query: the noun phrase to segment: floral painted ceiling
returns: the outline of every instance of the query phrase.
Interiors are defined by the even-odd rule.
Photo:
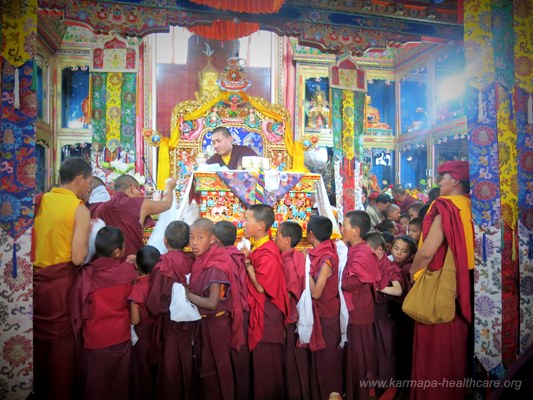
[[[74,2],[67,0],[38,0],[39,14],[43,18],[57,15],[66,26],[81,26],[97,33],[119,32],[123,35],[141,37],[154,32],[167,32],[170,25],[187,27],[211,24],[213,20],[226,20],[236,22],[257,22],[262,29],[297,38],[300,44],[315,47],[323,51],[335,53],[350,52],[355,55],[361,55],[369,49],[392,48],[413,42],[442,42],[459,41],[463,39],[462,14],[457,9],[457,1],[419,1],[347,0],[287,0],[277,14],[246,14],[219,10],[196,4],[188,0],[82,0]]]

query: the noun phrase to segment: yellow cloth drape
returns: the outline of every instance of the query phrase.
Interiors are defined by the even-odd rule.
[[[467,78],[467,82],[473,87],[481,90],[493,82],[495,78],[494,53],[492,43],[493,38],[492,31],[492,14],[491,1],[464,1],[464,30],[469,33],[465,35],[465,54],[466,66],[465,71]]]
[[[158,156],[157,182],[157,190],[165,190],[166,181],[170,176],[170,159],[169,150],[170,152],[169,143],[169,137],[162,137],[160,142]]]
[[[35,46],[27,46],[25,45],[28,40],[28,36],[36,32],[37,20],[37,0],[10,0],[6,1],[2,1],[2,14],[1,18],[2,28],[2,55],[7,62],[14,67],[18,68],[34,57]]]
[[[108,73],[106,85],[107,96],[106,107],[106,147],[113,153],[120,145],[121,117],[122,110],[121,103],[122,73]]]

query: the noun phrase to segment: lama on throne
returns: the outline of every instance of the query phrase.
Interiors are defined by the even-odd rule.
[[[196,201],[196,216],[200,215],[214,221],[229,220],[239,228],[243,226],[245,211],[250,205],[260,203],[272,206],[276,215],[275,229],[289,214],[305,229],[312,207],[317,201],[319,191],[323,188],[323,198],[328,198],[320,175],[308,173],[303,164],[303,144],[293,141],[291,116],[288,110],[281,105],[273,104],[262,98],[250,96],[245,91],[251,84],[243,68],[244,60],[234,57],[229,59],[217,82],[220,92],[200,90],[204,95],[195,100],[191,100],[180,103],[173,110],[171,121],[171,134],[169,138],[163,138],[152,132],[144,136],[148,142],[159,147],[158,186],[171,175],[177,176],[180,208],[173,216],[187,220],[186,216]],[[232,164],[230,155],[226,162],[218,143],[219,127],[223,127],[228,143],[232,146],[246,149],[258,156],[259,164],[249,163]],[[218,156],[224,162],[218,163],[229,169],[205,164]],[[330,215],[334,221],[333,213],[330,208],[321,210],[323,215]],[[200,83],[207,81],[200,76]]]

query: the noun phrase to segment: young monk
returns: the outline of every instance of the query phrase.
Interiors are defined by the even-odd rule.
[[[387,257],[385,251],[385,243],[381,235],[377,232],[371,232],[364,237],[364,240],[378,258],[378,263],[381,275],[381,279],[378,283],[375,293],[374,323],[376,338],[377,369],[378,379],[384,382],[389,382],[395,378],[396,363],[395,362],[395,343],[396,331],[391,309],[391,300],[402,295],[401,276],[401,270],[391,261]],[[389,398],[393,397],[396,389],[392,387],[387,389]],[[385,389],[388,387],[384,385],[381,389]],[[377,393],[381,394],[382,390]]]
[[[290,400],[306,400],[310,398],[310,387],[308,366],[309,364],[309,358],[308,349],[297,346],[296,324],[298,320],[297,304],[305,287],[305,256],[302,252],[295,250],[296,245],[301,241],[303,232],[301,227],[298,223],[291,221],[285,221],[279,225],[276,235],[275,242],[281,252],[283,267],[285,275],[287,289],[289,294],[289,311],[288,324],[286,330],[286,336],[284,356],[285,370],[286,398]]]
[[[199,369],[201,381],[200,390],[202,399],[214,399],[233,400],[235,396],[234,382],[230,352],[231,347],[238,349],[245,343],[242,328],[242,310],[238,290],[234,294],[232,288],[238,287],[233,271],[234,267],[230,258],[224,249],[217,245],[214,233],[214,224],[210,219],[201,218],[192,223],[189,241],[192,251],[196,258],[192,267],[190,285],[187,291],[187,297],[194,304],[198,306],[198,310],[202,316],[200,323],[200,330],[198,339]]]
[[[128,398],[130,391],[130,374],[131,340],[130,318],[127,299],[132,289],[132,285],[137,277],[137,272],[132,264],[121,261],[125,251],[123,234],[117,227],[103,227],[97,234],[95,244],[97,258],[91,263],[82,268],[77,285],[78,303],[81,307],[81,321],[75,318],[75,326],[81,326],[86,363],[85,368],[85,399],[103,399]]]
[[[252,353],[253,387],[255,400],[285,399],[283,368],[283,347],[285,340],[285,320],[288,316],[289,304],[289,299],[284,276],[280,252],[276,245],[269,237],[269,230],[275,220],[275,216],[271,207],[261,204],[257,204],[249,207],[245,215],[244,234],[253,241],[251,250],[244,247],[243,251],[247,258],[246,266],[249,278],[248,283],[249,294],[248,298],[250,309],[250,323],[248,332],[249,348]]]
[[[247,338],[248,334],[249,316],[247,277],[244,254],[234,245],[237,235],[237,230],[234,224],[228,221],[218,221],[214,227],[214,232],[218,245],[224,248],[233,262],[233,271],[238,288],[232,288],[233,295],[239,295],[241,307],[243,312],[243,322],[242,326],[244,338],[244,344],[239,350],[231,348],[231,355],[234,372],[235,388],[236,400],[245,400],[251,398],[250,371],[250,353],[248,349],[248,342]]]
[[[377,374],[376,340],[373,329],[374,317],[374,299],[373,292],[381,278],[377,258],[370,248],[362,239],[370,229],[370,217],[364,211],[351,211],[346,214],[342,231],[343,239],[349,247],[347,263],[342,275],[342,288],[346,301],[349,313],[348,340],[346,355],[346,399],[370,399],[370,388],[361,386],[361,382],[368,379],[375,379]]]
[[[193,351],[192,346],[197,324],[196,322],[176,322],[171,320],[169,310],[172,294],[172,287],[174,283],[186,284],[186,275],[190,273],[193,260],[182,251],[189,241],[189,226],[183,221],[174,221],[167,226],[164,236],[164,243],[168,251],[161,258],[154,268],[151,279],[151,286],[146,305],[149,311],[153,316],[158,317],[158,329],[161,333],[161,337],[155,337],[157,342],[162,341],[158,346],[159,354],[159,365],[157,377],[156,394],[156,399],[193,399]]]
[[[309,348],[311,352],[311,399],[325,399],[333,392],[343,392],[342,361],[342,351],[339,345],[341,337],[339,316],[340,306],[338,283],[339,259],[335,242],[330,239],[333,228],[331,220],[323,216],[313,216],[308,220],[307,231],[307,239],[313,248],[309,253],[311,265],[309,281],[313,303],[314,323]]]
[[[419,218],[413,218],[413,219],[409,221],[407,234],[414,239],[417,244],[420,240],[420,239],[422,232],[422,220]]]
[[[132,399],[149,400],[154,398],[155,394],[155,357],[153,345],[153,333],[155,324],[155,318],[150,315],[146,307],[147,300],[150,288],[150,284],[151,272],[159,260],[161,255],[158,249],[152,246],[144,246],[136,253],[136,263],[140,275],[137,280],[128,299],[130,302],[131,323],[135,326],[135,332],[138,338],[137,342],[132,349],[131,371],[132,389]]]

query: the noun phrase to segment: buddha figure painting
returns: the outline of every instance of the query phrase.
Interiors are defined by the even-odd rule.
[[[330,111],[328,103],[325,92],[317,86],[312,99],[309,103],[309,106],[307,114],[308,117],[306,127],[311,128],[320,129],[329,127],[329,121]]]
[[[365,98],[365,112],[366,116],[365,123],[365,128],[371,128],[390,129],[390,126],[386,123],[381,121],[380,113],[378,109],[371,105],[372,97],[367,95]]]

